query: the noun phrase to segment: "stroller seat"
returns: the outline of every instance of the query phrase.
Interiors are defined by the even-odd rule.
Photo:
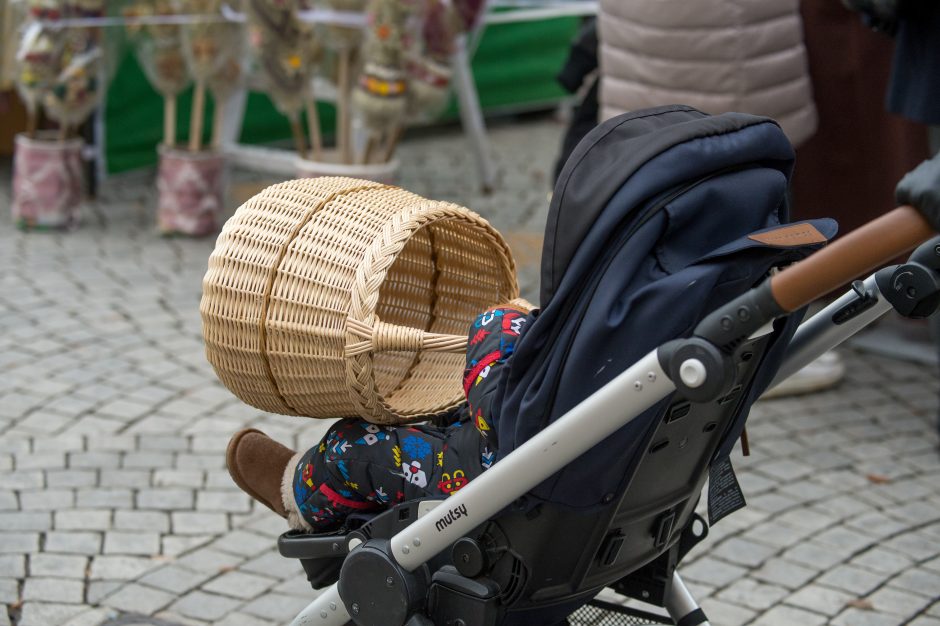
[[[602,123],[579,144],[560,175],[550,209],[542,260],[541,309],[532,312],[500,389],[499,451],[495,465],[448,499],[407,501],[373,517],[351,516],[342,530],[328,535],[287,532],[277,542],[282,556],[299,558],[314,588],[330,585],[293,623],[462,626],[667,623],[689,626],[708,622],[676,571],[683,556],[707,535],[709,525],[745,505],[729,460],[752,404],[775,379],[810,299],[845,283],[844,271],[860,273],[927,238],[933,231],[904,214],[909,223],[890,245],[871,247],[860,255],[860,269],[845,263],[822,278],[798,297],[786,299],[773,286],[794,273],[802,263],[766,281],[773,269],[800,260],[822,247],[836,231],[831,219],[788,224],[787,187],[793,160],[793,149],[773,120],[742,114],[706,115],[689,107],[671,106],[630,113]],[[840,333],[888,309],[873,278],[840,301]],[[668,610],[668,618],[592,600],[604,587]],[[694,513],[707,480],[709,523]]]

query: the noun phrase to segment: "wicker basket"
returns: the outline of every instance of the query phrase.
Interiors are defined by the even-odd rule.
[[[417,421],[457,406],[464,399],[461,384],[468,323],[484,308],[519,296],[514,266],[508,247],[497,231],[475,213],[451,203],[431,201],[398,188],[352,178],[324,177],[291,181],[269,187],[245,203],[224,226],[209,261],[200,308],[208,358],[222,382],[242,400],[268,412],[315,417],[361,417],[375,423],[393,424]]]

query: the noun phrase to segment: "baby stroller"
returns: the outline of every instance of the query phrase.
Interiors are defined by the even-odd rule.
[[[935,233],[918,211],[903,206],[819,252],[836,227],[830,219],[787,225],[786,191],[793,160],[792,148],[775,122],[739,113],[710,117],[687,107],[670,106],[628,114],[603,123],[580,143],[560,175],[550,212],[543,255],[541,304],[518,343],[502,393],[498,461],[487,472],[447,499],[404,502],[374,517],[352,516],[339,532],[317,535],[291,531],[279,537],[280,554],[300,560],[314,589],[330,585],[295,619],[294,624],[484,626],[507,624],[705,624],[708,620],[683,583],[677,569],[683,557],[707,532],[708,524],[694,512],[707,478],[710,523],[744,505],[729,459],[752,404],[768,388],[892,308],[906,315],[923,316],[935,310],[940,293],[940,237],[920,246],[908,263],[874,273],[800,327],[805,305],[925,241]],[[591,600],[605,587],[666,609],[668,618]],[[775,274],[774,268],[805,259]]]

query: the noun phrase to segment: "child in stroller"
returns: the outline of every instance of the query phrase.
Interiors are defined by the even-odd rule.
[[[351,513],[374,512],[403,501],[435,496],[449,497],[492,465],[497,449],[497,412],[491,410],[496,388],[526,323],[530,307],[520,299],[483,311],[470,326],[463,383],[467,404],[442,419],[443,425],[424,424],[400,427],[380,426],[356,419],[337,420],[318,444],[297,454],[256,430],[247,429],[234,434],[227,449],[227,466],[236,485],[286,519],[291,528],[315,532],[336,531]]]

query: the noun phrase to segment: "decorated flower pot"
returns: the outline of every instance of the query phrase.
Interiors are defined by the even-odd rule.
[[[223,197],[224,157],[219,152],[193,152],[161,147],[158,171],[158,228],[162,234],[179,234],[191,236],[204,236],[215,232],[219,226]]]
[[[70,228],[77,225],[83,192],[82,151],[83,141],[77,138],[64,141],[54,139],[54,133],[39,133],[39,137],[31,138],[24,134],[17,135],[15,142],[12,209],[13,221],[20,227],[26,229],[55,229]]]

